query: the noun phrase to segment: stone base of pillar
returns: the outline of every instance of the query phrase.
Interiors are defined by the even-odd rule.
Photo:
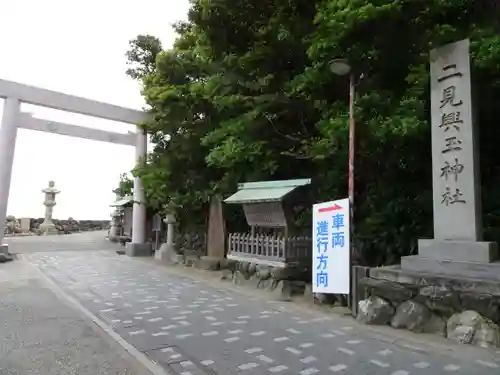
[[[480,279],[500,280],[500,267],[498,247],[496,243],[490,242],[456,241],[452,240],[438,240],[418,239],[418,255],[401,257],[401,270],[404,272],[413,272],[440,275],[475,278]]]
[[[9,261],[13,260],[13,258],[11,254],[9,252],[9,248],[7,244],[0,244],[0,263],[8,262]]]
[[[45,223],[40,224],[39,228],[42,234],[45,235],[55,235],[59,233],[55,226],[52,222],[47,223],[43,222]]]
[[[214,271],[220,269],[221,262],[224,258],[217,257],[203,256],[195,262],[195,268],[203,270],[210,270]]]
[[[170,263],[175,264],[179,263],[179,255],[177,252],[177,248],[175,244],[173,243],[163,243],[160,247],[156,252],[155,255],[155,259],[161,262],[166,263]]]
[[[429,258],[439,260],[451,260],[463,262],[477,262],[490,263],[500,259],[497,244],[493,242],[466,241],[446,240],[424,239],[418,239],[418,255],[425,258]]]
[[[417,273],[431,275],[439,275],[451,277],[464,277],[473,279],[490,280],[500,281],[500,262],[493,262],[489,263],[481,262],[468,262],[449,260],[439,260],[417,256],[407,256],[401,258],[401,271],[406,272]]]
[[[126,255],[127,255],[131,257],[143,257],[150,256],[153,254],[152,245],[149,243],[142,244],[136,243],[131,243],[131,242],[126,244]]]
[[[9,254],[9,248],[8,244],[0,244],[0,254],[10,255]]]

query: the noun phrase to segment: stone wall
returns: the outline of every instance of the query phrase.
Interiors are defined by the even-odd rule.
[[[110,222],[109,220],[75,220],[71,218],[65,220],[60,220],[54,219],[53,222],[58,230],[62,234],[73,233],[77,232],[99,230],[105,230],[109,228]],[[23,233],[23,228],[21,228],[21,219],[17,219],[9,215],[6,222],[5,229],[6,234],[14,235]],[[29,218],[30,224],[29,233],[37,235],[39,226],[44,220],[44,218]]]
[[[177,246],[177,251],[181,254],[192,255],[198,258],[206,254],[206,234],[204,228],[186,231],[182,233],[176,233],[175,235],[174,242]]]
[[[472,288],[465,290],[452,282],[423,285],[366,277],[360,280],[361,288],[365,298],[358,303],[358,321],[367,324],[388,325],[398,329],[405,329],[419,333],[430,333],[443,336],[457,343],[474,345],[482,347],[500,347],[500,295],[478,292]]]
[[[170,265],[171,263],[186,267],[192,267],[208,271],[220,271],[222,280],[234,283],[234,284],[273,293],[276,298],[284,301],[288,301],[297,298],[303,297],[318,304],[329,305],[345,305],[345,301],[341,296],[331,295],[325,295],[316,293],[313,297],[311,282],[311,270],[302,266],[284,267],[275,267],[242,261],[231,260],[226,258],[219,260],[198,255],[194,252],[188,253],[179,253],[169,260]]]

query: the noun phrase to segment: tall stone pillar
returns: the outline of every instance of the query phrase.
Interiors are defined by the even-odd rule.
[[[140,177],[135,177],[134,182],[134,190],[133,195],[134,199],[133,208],[132,231],[132,241],[126,245],[126,253],[130,256],[148,256],[152,255],[152,245],[146,243],[146,210],[143,187]],[[135,148],[136,164],[139,164],[143,158],[147,156],[147,135],[143,127],[137,126],[136,135],[136,144]]]
[[[13,98],[6,98],[4,104],[3,113],[0,130],[0,253],[8,254],[8,245],[2,244],[7,213],[7,208],[10,188],[12,169],[14,157],[17,133],[17,125],[20,113],[20,100]]]
[[[498,247],[496,243],[483,241],[482,216],[480,190],[478,128],[474,121],[472,99],[469,41],[468,39],[446,45],[431,51],[430,58],[431,88],[431,127],[432,149],[434,239],[419,239],[418,244],[418,256],[410,256],[401,258],[401,266],[404,271],[419,272],[486,279],[500,279],[500,268]]]

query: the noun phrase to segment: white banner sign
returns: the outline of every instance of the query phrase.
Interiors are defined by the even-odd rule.
[[[349,198],[345,199],[321,203],[313,205],[313,281],[313,293],[338,294],[350,294],[350,221]]]

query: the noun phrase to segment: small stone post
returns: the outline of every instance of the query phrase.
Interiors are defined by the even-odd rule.
[[[207,237],[207,255],[200,258],[200,260],[196,263],[196,267],[205,270],[216,270],[220,268],[221,261],[225,258],[226,246],[226,230],[223,212],[222,199],[218,196],[213,196],[210,203]]]
[[[174,225],[176,222],[174,214],[168,214],[163,221],[167,226],[167,238],[166,243],[162,244],[159,250],[155,254],[155,258],[163,262],[176,263],[178,262],[177,258],[177,250],[176,246],[174,242]]]
[[[42,191],[45,195],[45,199],[44,204],[46,208],[45,211],[45,215],[44,222],[40,225],[40,229],[43,235],[58,234],[58,232],[53,222],[53,208],[56,204],[55,199],[56,195],[61,192],[55,188],[55,181],[49,181],[49,186]]]

